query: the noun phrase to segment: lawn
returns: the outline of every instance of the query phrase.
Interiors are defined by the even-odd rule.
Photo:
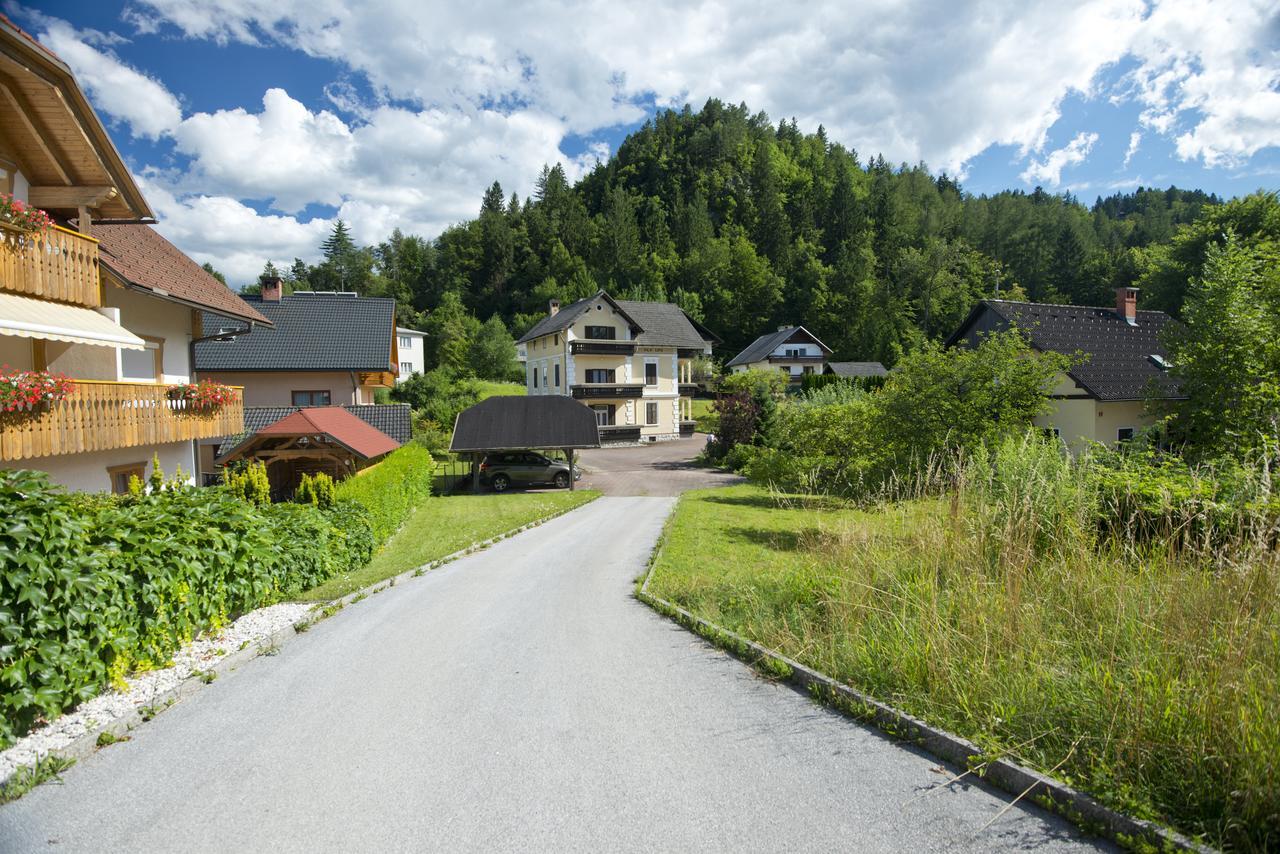
[[[713,400],[698,398],[691,400],[691,414],[693,419],[697,424],[696,431],[703,433],[714,433],[718,431],[718,416],[712,410]]]
[[[300,597],[300,601],[327,601],[415,568],[528,523],[586,503],[599,496],[598,492],[587,490],[576,491],[518,492],[499,495],[490,494],[431,497],[412,513],[404,525],[374,557],[370,563],[356,571],[339,575],[306,592]]]
[[[524,396],[527,391],[525,385],[520,383],[492,381],[486,380],[477,380],[475,384],[479,387],[480,401],[495,396]]]
[[[984,525],[980,509],[945,499],[922,499],[863,511],[832,499],[775,496],[755,486],[685,493],[669,523],[649,591],[934,723],[1058,777],[1131,814],[1168,823],[1220,846],[1265,849],[1280,836],[1280,571],[1274,554],[1216,571],[1158,549],[1138,553],[1082,540],[1078,549],[1017,553]]]

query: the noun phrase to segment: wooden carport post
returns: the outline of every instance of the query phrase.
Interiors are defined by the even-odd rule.
[[[473,453],[471,456],[472,471],[471,472],[471,490],[474,494],[479,492],[479,476],[481,460],[482,458],[480,454]]]
[[[569,488],[571,492],[576,490],[576,481],[574,469],[574,448],[566,448],[565,451],[566,452],[569,466]]]

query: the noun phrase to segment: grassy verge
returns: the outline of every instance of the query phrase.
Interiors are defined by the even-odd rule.
[[[466,495],[429,498],[411,514],[403,527],[367,565],[355,571],[337,576],[302,594],[299,601],[328,601],[417,567],[536,520],[582,505],[599,496],[598,492],[588,490],[572,491]]]
[[[686,493],[667,529],[649,591],[905,710],[1083,789],[1114,807],[1232,848],[1266,849],[1280,833],[1280,602],[1280,570],[1271,558],[1215,569],[1160,549],[1135,552],[1089,542],[1038,554],[1015,554],[966,500],[922,499],[863,511],[826,498],[774,496],[758,487],[742,487]]]

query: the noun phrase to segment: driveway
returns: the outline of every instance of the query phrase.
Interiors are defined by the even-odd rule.
[[[726,485],[742,481],[738,476],[712,469],[696,467],[692,463],[704,446],[706,437],[699,434],[692,438],[628,447],[589,449],[580,452],[581,465],[587,470],[580,483],[583,487],[597,489],[607,495],[624,496],[675,496],[686,490]]]
[[[132,741],[106,748],[13,804],[0,808],[0,849],[25,852],[266,851],[416,851],[787,850],[936,851],[1081,849],[1092,846],[1061,820],[1024,803],[995,818],[1010,798],[973,784],[942,785],[954,772],[753,672],[635,601],[631,592],[674,502],[668,498],[607,498],[350,607],[270,657],[260,657],[135,730]]]

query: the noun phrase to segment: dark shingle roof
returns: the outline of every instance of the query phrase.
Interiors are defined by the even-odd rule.
[[[883,377],[889,375],[887,370],[880,362],[827,362],[828,371],[835,375],[845,377]]]
[[[93,224],[93,236],[99,240],[100,262],[123,280],[136,287],[229,317],[261,323],[269,322],[266,318],[166,239],[148,224]]]
[[[598,430],[593,410],[570,398],[558,395],[534,396],[497,396],[489,398],[461,412],[457,418],[450,450],[462,452],[522,449],[587,448],[600,446]]]
[[[401,444],[407,444],[412,438],[412,412],[409,404],[349,404],[342,407]],[[249,436],[302,408],[293,406],[251,406],[244,409],[244,431],[237,435],[225,437],[213,443],[225,448],[233,448]]]
[[[1163,312],[1142,310],[1135,312],[1135,325],[1130,325],[1111,307],[1095,307],[983,300],[964,323],[946,342],[948,346],[963,340],[984,311],[991,311],[1005,324],[1014,326],[1026,335],[1034,348],[1068,355],[1083,354],[1083,360],[1068,372],[1077,383],[1100,400],[1141,400],[1153,387],[1165,398],[1180,397],[1177,382],[1151,360],[1153,355],[1168,360],[1168,353],[1162,341],[1164,331],[1177,322]]]
[[[700,349],[719,341],[708,330],[693,321],[676,305],[669,303],[615,300],[602,290],[593,296],[561,307],[556,314],[546,316],[531,328],[517,343],[524,343],[539,337],[568,328],[601,299],[607,301],[631,323],[636,342],[641,345]]]
[[[831,353],[830,349],[805,328],[801,326],[789,326],[761,336],[749,345],[740,353],[726,364],[731,367],[740,364],[748,364],[763,361],[776,349],[783,344],[798,331],[802,331],[827,354]]]
[[[302,371],[323,370],[392,371],[391,351],[395,328],[395,303],[394,299],[358,297],[349,294],[318,293],[285,295],[280,301],[265,301],[254,295],[244,299],[275,325],[273,329],[260,328],[229,341],[208,341],[195,344],[195,368],[200,371]],[[207,336],[229,326],[225,319],[206,314],[203,329]]]

